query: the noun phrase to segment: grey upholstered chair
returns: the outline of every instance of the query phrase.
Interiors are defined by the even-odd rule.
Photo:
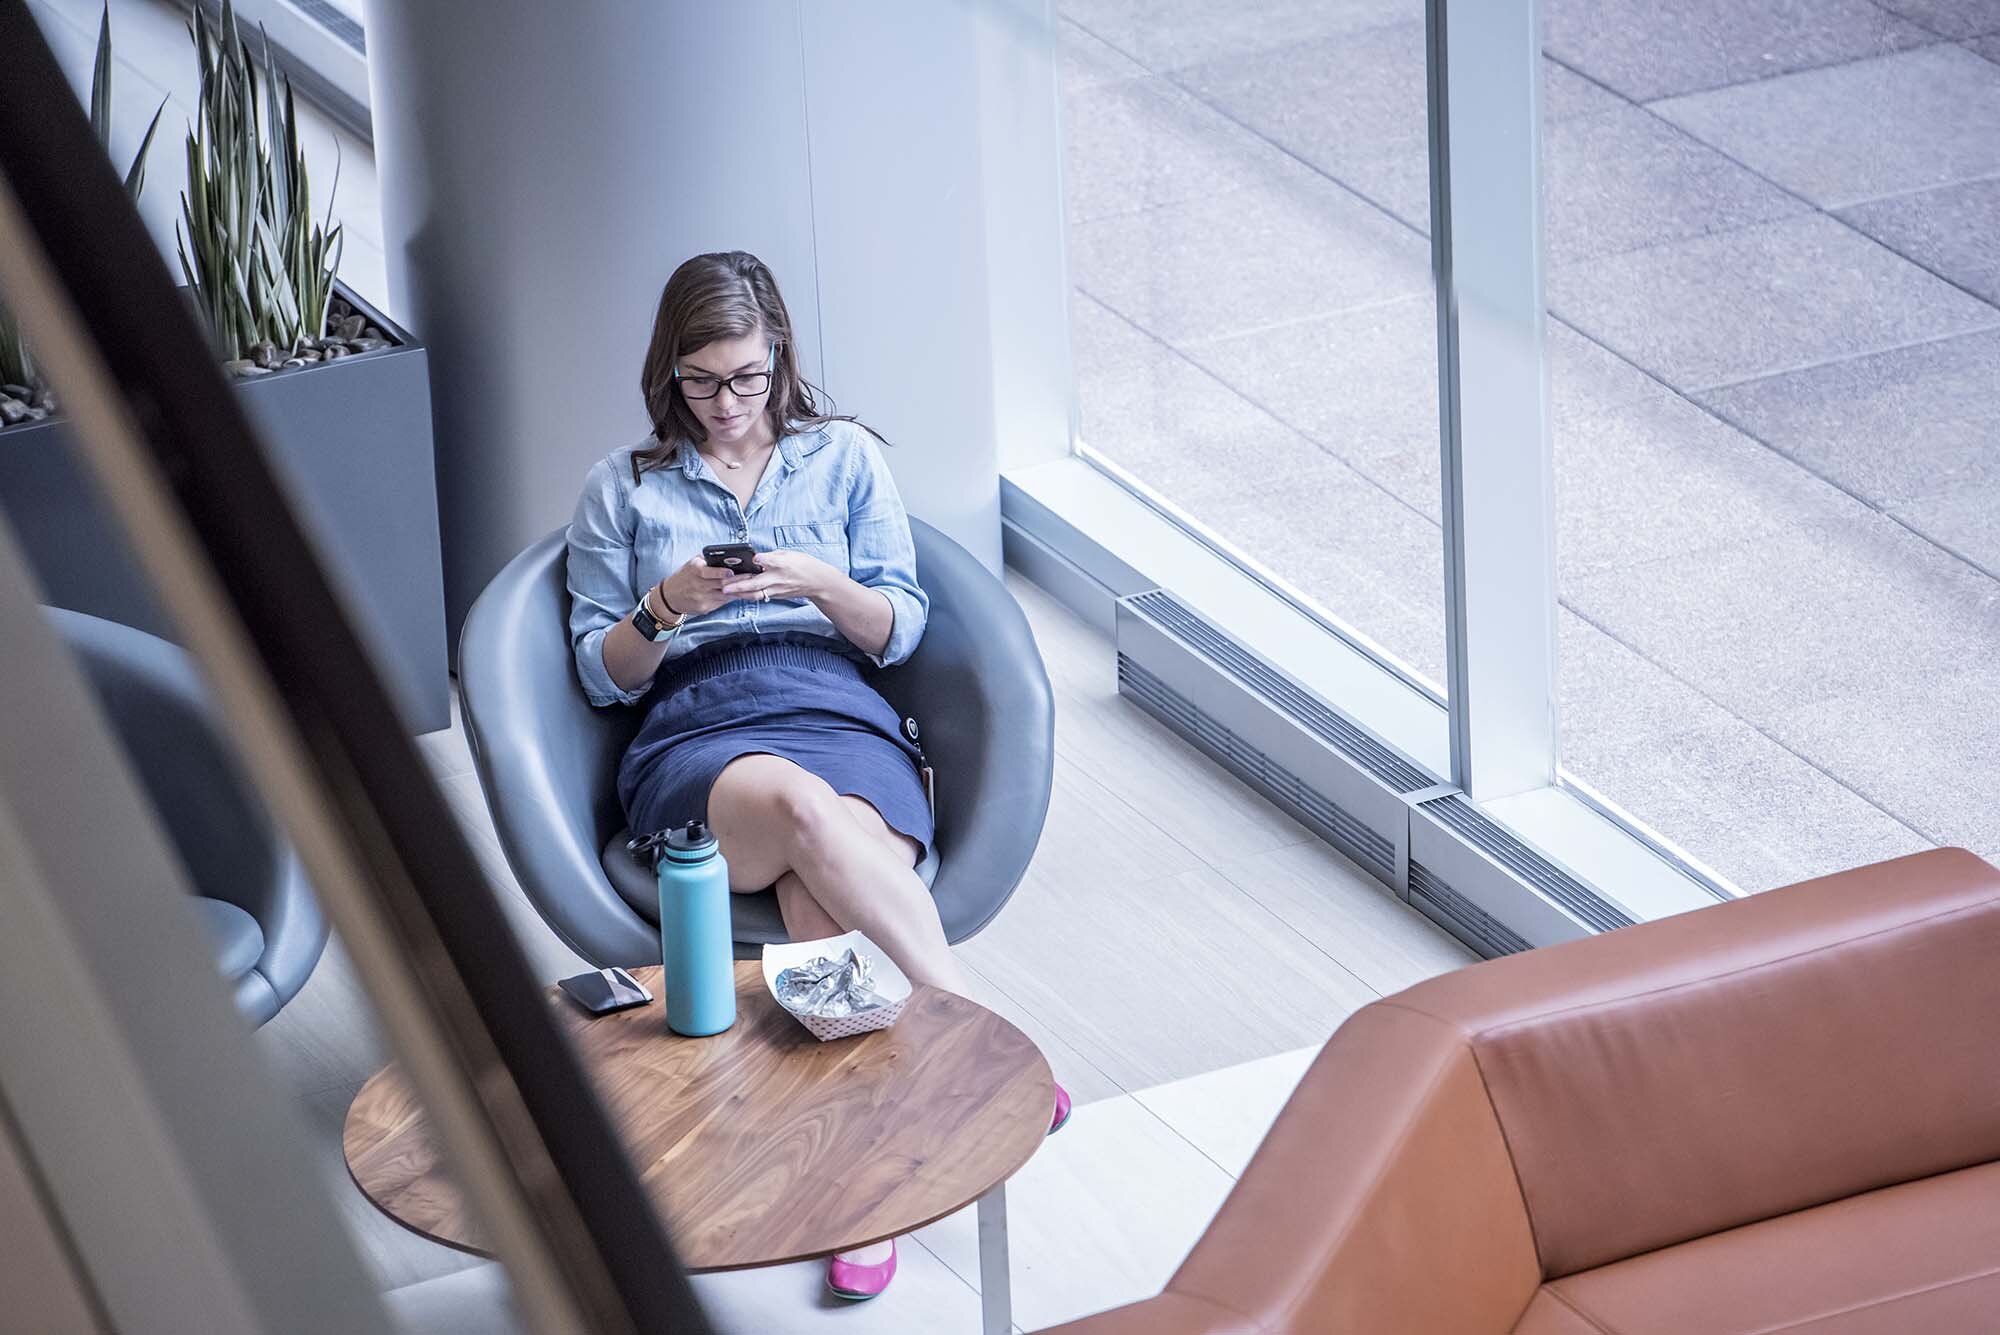
[[[553,930],[578,954],[601,965],[658,963],[657,888],[651,872],[623,849],[627,835],[615,788],[616,764],[642,719],[637,707],[590,707],[577,680],[567,630],[564,533],[560,529],[523,551],[494,578],[471,609],[460,636],[459,687],[463,724],[505,856],[524,890]],[[925,752],[936,771],[938,815],[934,854],[920,870],[932,887],[947,936],[954,943],[976,933],[1001,909],[1029,863],[1045,820],[1053,774],[1053,702],[1047,675],[1024,614],[1001,582],[960,546],[924,523],[913,521],[919,582],[931,597],[931,617],[918,649],[907,662],[877,674],[874,684],[904,716],[918,719]],[[753,956],[762,943],[786,940],[774,893],[733,896],[738,955]]]
[[[305,985],[328,940],[328,926],[307,885],[298,859],[245,787],[233,757],[216,730],[202,684],[185,652],[141,630],[73,611],[49,608],[45,611],[75,654],[197,891],[196,904],[240,1013],[257,1026],[269,1020]]]

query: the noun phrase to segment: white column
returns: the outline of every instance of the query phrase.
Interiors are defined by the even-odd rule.
[[[996,49],[995,18],[976,4],[900,0],[837,6],[758,0],[722,5],[639,5],[616,0],[369,0],[370,85],[391,293],[396,310],[432,348],[448,602],[453,626],[493,572],[520,547],[564,521],[589,463],[647,431],[637,383],[655,304],[673,266],[699,251],[746,248],[772,265],[791,311],[807,376],[897,445],[888,456],[910,508],[998,567],[997,444],[1003,410],[995,345],[996,281],[989,231],[988,151],[1007,147],[986,133],[1005,109],[1037,98],[1054,126],[1052,21],[1042,0],[1009,0],[1011,45]]]

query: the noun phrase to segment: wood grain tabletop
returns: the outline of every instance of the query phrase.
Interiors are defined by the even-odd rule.
[[[733,1029],[709,1038],[685,1038],[666,1030],[662,1003],[592,1018],[552,988],[549,995],[689,1271],[724,1270],[811,1258],[904,1234],[962,1208],[1018,1171],[1045,1138],[1054,1100],[1054,1082],[1042,1054],[1020,1030],[970,1000],[919,985],[895,1026],[861,1036],[822,1044],[778,1006],[765,987],[757,961],[737,962],[738,1019]],[[422,1235],[464,1250],[485,1253],[480,1229],[444,1168],[415,1097],[393,1064],[364,1084],[346,1114],[342,1147],[355,1184],[385,1213]],[[631,970],[658,997],[663,993],[659,968]]]

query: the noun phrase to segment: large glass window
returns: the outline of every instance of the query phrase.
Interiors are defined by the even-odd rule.
[[[2000,10],[1917,0],[1821,0],[1785,5],[1546,0],[1549,77],[1544,107],[1545,226],[1557,508],[1562,760],[1566,769],[1744,889],[1759,889],[1945,842],[2000,851],[2000,808],[1989,796],[2000,733],[2000,248]]]
[[[1287,595],[1440,693],[1445,679],[1435,305],[1430,267],[1424,11],[1420,0],[1379,0],[1362,4],[1138,5],[1112,0],[1070,0],[1059,6],[1072,323],[1082,453]]]

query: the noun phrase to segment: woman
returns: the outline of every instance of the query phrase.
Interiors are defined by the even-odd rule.
[[[824,415],[798,370],[789,317],[769,268],[744,251],[695,256],[675,270],[661,297],[641,380],[653,436],[592,466],[567,536],[570,628],[579,675],[592,705],[640,704],[646,718],[620,764],[618,789],[631,829],[644,834],[703,817],[717,836],[736,893],[775,888],[788,935],[799,940],[864,930],[915,981],[962,994],[969,990],[917,867],[935,834],[923,782],[894,710],[868,683],[869,670],[906,660],[922,635],[930,603],[916,581],[910,525],[873,433],[851,418]],[[877,1296],[896,1270],[894,1241],[832,1257],[827,1282],[840,1297]],[[703,546],[743,541],[757,549],[757,572],[707,566]],[[1060,1087],[1051,1132],[1066,1121],[1071,1103]]]

